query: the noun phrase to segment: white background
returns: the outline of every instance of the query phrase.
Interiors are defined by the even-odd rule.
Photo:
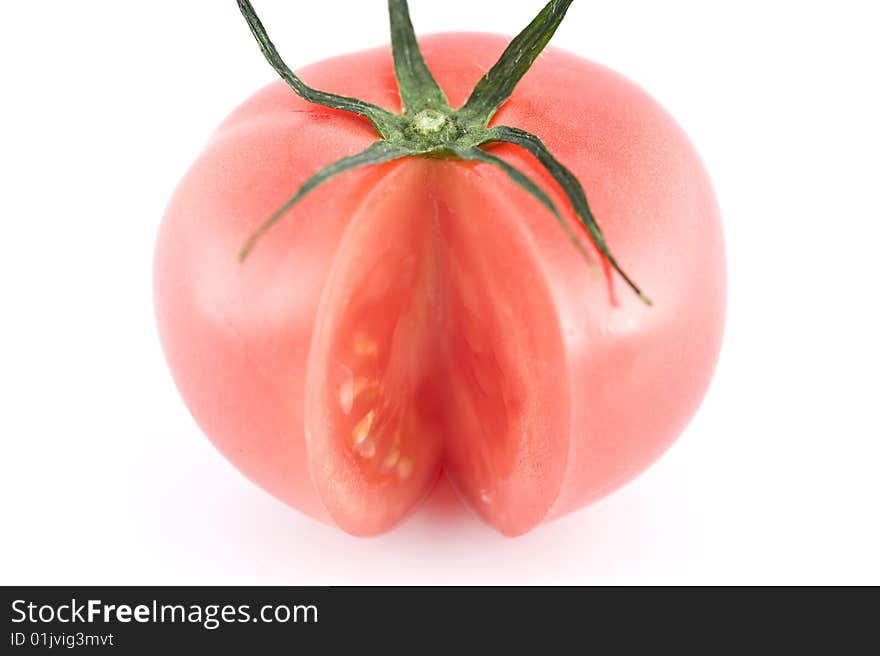
[[[308,584],[416,583],[880,583],[878,510],[880,454],[877,251],[880,247],[880,143],[876,24],[873,2],[576,1],[553,43],[613,67],[645,87],[677,116],[705,158],[722,206],[730,258],[729,322],[720,366],[704,406],[675,447],[642,477],[604,501],[515,540],[502,539],[475,519],[455,519],[434,504],[388,536],[360,541],[301,516],[252,486],[212,449],[177,396],[159,349],[151,308],[151,259],[154,236],[169,194],[222,116],[272,76],[231,0],[53,2],[36,0],[5,7],[0,46],[4,99],[0,104],[0,293],[1,583],[261,583]],[[254,3],[291,66],[386,42],[385,2],[262,0]],[[515,33],[531,19],[541,0],[411,0],[413,19],[420,33],[461,29]]]

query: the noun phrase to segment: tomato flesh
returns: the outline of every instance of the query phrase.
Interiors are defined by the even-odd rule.
[[[488,223],[474,212],[473,195],[484,195],[475,180],[448,162],[407,162],[381,184],[395,193],[379,193],[364,205],[342,240],[318,315],[306,388],[317,391],[306,402],[310,465],[318,493],[334,520],[352,534],[381,533],[402,518],[433,487],[442,466],[469,504],[504,533],[524,532],[544,517],[556,495],[564,468],[568,421],[563,371],[565,362],[551,299],[527,235],[511,220]],[[483,203],[497,203],[490,195]]]
[[[498,196],[480,190],[481,179],[451,166],[441,170],[443,195],[447,200],[447,215],[442,217],[448,292],[446,305],[447,315],[443,337],[447,451],[446,470],[453,484],[476,511],[505,534],[520,534],[542,521],[557,496],[567,459],[570,412],[567,366],[556,311],[533,240]],[[517,188],[509,197],[528,210],[540,212],[539,203]]]
[[[398,193],[386,193],[393,183],[387,179],[361,208],[343,238],[326,285],[316,322],[306,382],[306,434],[311,472],[320,498],[335,521],[352,534],[373,534],[389,528],[420,500],[435,482],[441,461],[442,440],[432,412],[436,343],[441,326],[434,310],[441,289],[438,248],[431,236],[433,225],[425,211],[425,197],[414,184],[401,182]],[[390,175],[404,178],[420,171],[403,169]]]

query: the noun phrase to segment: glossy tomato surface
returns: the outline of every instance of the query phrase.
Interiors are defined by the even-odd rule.
[[[615,257],[655,302],[649,308],[604,269],[590,269],[545,208],[489,164],[411,158],[342,175],[314,191],[271,231],[243,265],[235,256],[252,232],[318,167],[366,148],[377,136],[366,120],[305,103],[279,80],[250,98],[223,123],[176,191],[159,232],[155,261],[155,302],[160,335],[175,380],[192,414],[217,448],[249,478],[289,505],[359,536],[387,531],[426,497],[444,471],[467,504],[505,535],[516,535],[601,497],[629,480],[655,460],[684,429],[707,388],[719,352],[726,300],[725,256],[718,209],[706,172],[686,136],[664,109],[631,82],[606,68],[551,48],[534,65],[493,121],[534,132],[580,178]],[[425,59],[454,107],[460,105],[509,40],[495,35],[455,34],[421,38]],[[307,84],[400,111],[389,49],[377,49],[315,64],[300,73]],[[488,147],[538,180],[560,208],[568,207],[563,194],[533,160],[512,145]]]

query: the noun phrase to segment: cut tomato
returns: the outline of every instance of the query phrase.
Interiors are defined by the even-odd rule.
[[[555,499],[565,467],[569,416],[566,360],[553,303],[530,236],[515,222],[499,196],[483,192],[474,176],[439,162],[411,162],[389,175],[353,218],[337,252],[316,323],[307,378],[306,423],[310,465],[318,493],[336,522],[354,534],[369,534],[390,528],[430,491],[444,463],[449,477],[472,507],[505,533],[518,534],[542,520]],[[474,216],[474,199],[483,206],[486,216]]]
[[[220,450],[248,476],[290,505],[357,535],[375,535],[397,524],[429,494],[444,471],[467,504],[505,535],[514,535],[587,504],[625,483],[657,458],[686,426],[709,382],[720,346],[726,298],[724,248],[717,207],[706,172],[683,132],[659,105],[624,77],[554,49],[535,61],[571,0],[552,0],[520,36],[440,35],[423,39],[428,67],[420,58],[403,0],[390,2],[395,47],[329,60],[302,72],[309,81],[340,96],[315,91],[286,69],[246,0],[238,1],[265,54],[299,97],[280,82],[263,89],[229,117],[178,188],[160,231],[155,259],[155,300],[161,339],[175,379],[195,418]],[[399,98],[390,82],[397,72]]]

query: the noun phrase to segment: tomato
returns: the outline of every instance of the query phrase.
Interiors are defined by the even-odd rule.
[[[376,140],[376,130],[362,117],[308,103],[279,80],[247,100],[220,126],[173,196],[159,232],[155,258],[155,307],[161,339],[175,381],[191,412],[218,449],[248,477],[287,504],[356,535],[375,535],[395,525],[429,494],[440,476],[447,475],[466,503],[503,534],[515,535],[590,503],[634,477],[666,450],[693,415],[709,383],[721,342],[726,296],[725,255],[718,208],[704,166],[683,131],[659,104],[623,76],[563,51],[549,49],[535,63],[491,121],[521,128],[539,137],[581,182],[615,256],[654,301],[649,307],[607,266],[592,269],[543,205],[491,163],[432,157],[408,157],[344,173],[303,198],[240,265],[234,256],[262,221],[322,165],[363,150]],[[420,39],[426,62],[453,107],[459,107],[508,42],[505,36],[445,33]],[[304,69],[300,77],[314,86],[400,112],[389,49],[383,48],[327,60]],[[543,187],[556,206],[565,209],[567,198],[544,167],[514,144],[493,144],[484,149],[514,165]],[[568,208],[562,218],[577,231],[580,227]]]

